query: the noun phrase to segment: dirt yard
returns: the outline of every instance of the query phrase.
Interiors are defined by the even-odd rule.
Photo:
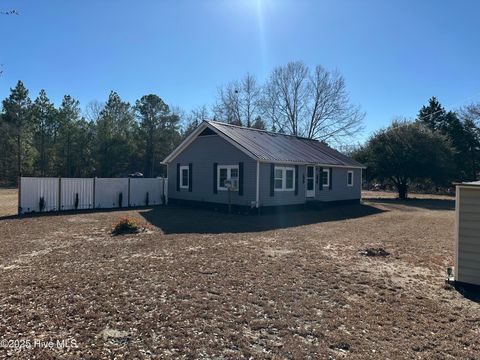
[[[454,290],[444,288],[445,268],[453,263],[453,198],[422,198],[400,202],[384,194],[365,201],[364,205],[339,207],[334,209],[253,216],[230,215],[208,211],[168,207],[135,211],[74,214],[23,218],[3,218],[0,222],[0,340],[30,341],[32,349],[0,348],[0,357],[31,359],[71,358],[94,359],[204,358],[215,359],[245,358],[304,359],[387,359],[410,358],[437,359],[476,358],[480,350],[480,305]],[[138,235],[110,236],[111,226],[120,216],[135,216],[146,224],[146,231]],[[385,257],[364,257],[358,252],[367,247],[381,247],[391,254]],[[0,193],[0,207],[12,196],[8,190]],[[38,345],[50,340],[55,344],[48,349]],[[67,346],[58,346],[57,341],[66,341]]]

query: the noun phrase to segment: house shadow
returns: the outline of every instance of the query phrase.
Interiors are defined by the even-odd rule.
[[[361,204],[331,207],[319,210],[307,208],[301,209],[291,209],[279,210],[274,212],[251,215],[234,214],[206,209],[185,207],[187,206],[170,205],[166,207],[157,207],[139,213],[151,224],[162,230],[166,234],[199,233],[242,233],[257,232],[294,227],[318,223],[358,218],[374,215],[385,211],[369,205]]]
[[[363,201],[373,204],[394,205],[402,205],[412,207],[420,208],[430,210],[455,210],[455,199],[433,199],[414,198],[403,200],[399,199],[387,198],[364,198]]]

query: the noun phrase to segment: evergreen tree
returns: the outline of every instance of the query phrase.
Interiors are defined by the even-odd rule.
[[[76,155],[81,149],[77,145],[75,141],[79,131],[79,123],[81,119],[80,113],[81,113],[79,102],[69,95],[65,95],[58,111],[58,122],[59,128],[58,130],[59,138],[56,145],[57,162],[56,166],[58,175],[65,177],[72,177],[79,172],[79,166],[78,159]]]
[[[429,100],[429,103],[421,108],[418,115],[418,120],[422,122],[432,130],[434,131],[438,130],[440,126],[444,123],[444,119],[446,115],[446,111],[435,97],[431,97]]]
[[[3,101],[3,116],[4,126],[8,127],[9,138],[13,141],[11,152],[8,156],[16,170],[8,170],[10,181],[12,176],[16,178],[22,175],[25,169],[28,173],[32,161],[31,156],[32,152],[28,142],[30,135],[30,124],[31,101],[28,95],[28,91],[22,82],[18,80],[16,87],[12,89],[9,97]]]
[[[136,156],[134,150],[134,139],[133,134],[136,129],[136,125],[133,110],[129,103],[122,101],[120,97],[117,93],[112,91],[109,96],[108,100],[100,114],[96,126],[97,143],[96,150],[96,162],[97,166],[96,170],[97,176],[107,177],[120,176],[124,176],[137,169],[132,167],[132,159]]]
[[[57,139],[58,124],[57,121],[57,112],[54,106],[50,101],[46,94],[45,90],[41,90],[33,104],[31,113],[32,117],[33,135],[34,144],[38,154],[37,166],[36,166],[41,176],[56,176],[53,169],[55,161],[54,150],[54,146]]]
[[[434,96],[429,101],[428,105],[422,107],[418,115],[418,121],[424,124],[432,130],[438,132],[446,137],[450,142],[453,148],[453,157],[450,161],[455,164],[456,170],[456,175],[455,180],[463,181],[466,180],[476,180],[476,174],[478,170],[478,150],[480,146],[477,129],[473,122],[467,123],[461,121],[455,112],[449,111],[447,112]]]
[[[159,167],[161,159],[160,148],[162,138],[162,134],[166,129],[166,119],[170,114],[170,110],[167,104],[158,96],[153,94],[149,94],[136,101],[135,111],[140,125],[138,135],[138,140],[141,145],[139,149],[143,156],[144,168],[144,175],[147,177],[153,177],[155,173],[155,169]]]
[[[257,116],[254,121],[251,127],[256,129],[265,130],[266,130],[266,122],[259,116]]]

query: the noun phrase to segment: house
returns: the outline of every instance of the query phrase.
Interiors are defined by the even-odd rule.
[[[162,162],[168,166],[169,202],[200,202],[206,204],[225,204],[253,208],[305,204],[309,202],[359,202],[361,194],[362,170],[364,166],[331,148],[322,142],[305,138],[232,125],[213,121],[204,121]]]

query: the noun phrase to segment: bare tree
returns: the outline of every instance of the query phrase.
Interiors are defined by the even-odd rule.
[[[210,120],[210,112],[207,106],[203,105],[193,109],[184,119],[185,119],[183,126],[183,136],[185,137],[189,135],[193,130],[199,126],[202,121]]]
[[[246,74],[240,81],[234,81],[218,89],[217,101],[213,108],[213,111],[216,119],[238,125],[244,125],[251,128],[260,114],[260,109],[261,91],[254,76],[250,74]]]
[[[97,100],[93,100],[88,103],[84,110],[84,114],[83,114],[86,119],[91,122],[96,122],[100,116],[100,114],[104,108],[105,104]]]
[[[332,142],[341,143],[361,131],[364,114],[359,107],[352,104],[348,95],[344,78],[337,72],[330,72],[318,65],[313,72],[302,62],[291,62],[284,66],[277,67],[272,72],[264,90],[262,105],[263,114],[274,130],[290,134]]]
[[[312,75],[309,76],[309,98],[306,106],[309,116],[307,138],[318,138],[325,141],[332,140],[338,142],[345,137],[350,137],[362,130],[362,122],[365,115],[358,106],[351,104],[347,91],[344,78],[337,72],[330,72],[326,70],[321,66],[317,66]]]
[[[273,128],[281,132],[288,133],[294,135],[303,135],[305,129],[301,128],[303,124],[302,119],[304,119],[308,96],[308,69],[302,62],[292,62],[284,66],[276,67],[272,72],[266,86],[266,100],[262,103],[267,106],[267,114],[275,112],[275,116],[269,118]]]
[[[460,109],[459,113],[461,118],[464,120],[469,120],[473,122],[478,126],[480,122],[480,103],[475,103],[477,104],[472,104]]]

